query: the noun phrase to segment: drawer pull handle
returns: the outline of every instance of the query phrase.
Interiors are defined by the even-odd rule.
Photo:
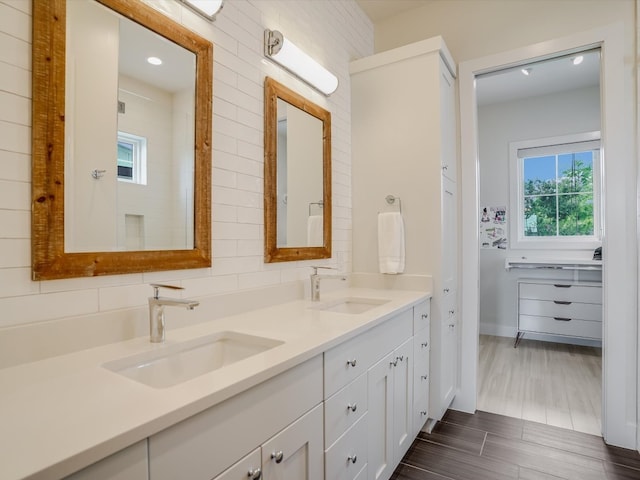
[[[444,288],[443,291],[445,294],[449,292],[451,290],[448,288]]]
[[[282,462],[283,458],[283,452],[281,451],[277,451],[279,452],[272,452],[271,455],[271,459],[275,460],[275,464],[276,462],[278,464]]]
[[[357,403],[352,403],[354,404],[348,404],[347,406],[347,410],[352,412],[356,412],[357,408]]]
[[[571,318],[561,317],[552,317],[557,321],[561,321],[568,322],[572,320]]]
[[[347,363],[347,366],[355,367],[357,363],[357,361],[355,358],[351,360],[347,360],[346,365]]]
[[[390,362],[390,366],[396,367],[398,362],[398,361],[397,357],[395,360]]]
[[[351,455],[347,458],[348,462],[352,462],[350,463],[355,464],[357,461],[357,455],[353,454],[355,455]]]
[[[429,375],[421,375],[421,380],[427,380],[428,376]]]
[[[428,342],[423,342],[422,344],[421,342],[421,347],[424,348],[426,348],[428,346]]]
[[[427,412],[423,410],[424,411],[420,411],[420,415],[422,416],[426,416],[427,414]]]
[[[402,356],[396,357],[398,361],[403,362],[404,358],[404,356],[400,355]]]
[[[554,287],[559,288],[569,288],[573,285],[559,284],[554,284]]]
[[[455,309],[451,309],[453,310],[449,310],[449,315],[451,315],[455,314]]]
[[[554,303],[560,305],[571,305],[572,303],[573,302],[567,301],[562,301],[554,300]]]
[[[423,313],[421,316],[422,319],[426,319],[428,318],[428,314],[427,313]]]
[[[247,475],[249,479],[254,480],[259,480],[261,477],[261,469],[259,468],[255,469],[253,469],[249,470]]]

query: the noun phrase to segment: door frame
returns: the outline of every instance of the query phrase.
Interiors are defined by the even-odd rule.
[[[603,273],[603,359],[602,435],[607,443],[636,450],[638,364],[637,305],[636,174],[633,135],[633,117],[625,107],[624,25],[620,23],[460,63],[459,70],[461,156],[461,299],[462,321],[459,390],[452,407],[469,413],[476,410],[479,328],[479,238],[477,225],[479,210],[479,188],[477,106],[475,88],[475,76],[502,69],[593,47],[601,47],[601,118],[604,159],[603,192],[604,256]]]

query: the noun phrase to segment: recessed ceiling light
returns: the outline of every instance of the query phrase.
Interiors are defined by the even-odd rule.
[[[162,64],[163,63],[161,59],[157,57],[152,56],[147,58],[147,62],[152,65],[157,66]]]
[[[582,63],[584,59],[584,56],[580,55],[575,57],[572,60],[573,65],[578,65]]]
[[[520,70],[525,76],[529,76],[532,70],[532,68],[524,68]]]

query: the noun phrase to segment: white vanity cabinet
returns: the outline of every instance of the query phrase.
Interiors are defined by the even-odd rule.
[[[318,356],[310,360],[154,435],[149,438],[149,480],[211,480],[258,447],[262,447],[262,464],[251,468],[263,468],[263,478],[279,479],[280,471],[296,471],[301,468],[301,461],[308,462],[306,468],[310,475],[296,478],[319,480],[323,478],[322,413],[320,405],[322,401],[322,357]],[[273,461],[270,453],[276,453]],[[265,454],[269,461],[265,462]]]
[[[357,60],[350,64],[352,96],[353,216],[353,242],[357,247],[353,253],[353,270],[361,272],[378,272],[377,241],[371,241],[371,233],[377,231],[376,218],[379,211],[391,209],[383,201],[389,193],[400,198],[406,231],[412,233],[405,236],[405,274],[429,274],[433,280],[433,295],[431,305],[431,331],[428,429],[441,419],[457,392],[459,347],[458,304],[458,245],[457,134],[455,100],[455,82],[456,66],[442,38],[434,37]]]
[[[148,480],[149,476],[148,469],[147,440],[144,439],[89,466],[69,476],[65,477],[65,480]]]

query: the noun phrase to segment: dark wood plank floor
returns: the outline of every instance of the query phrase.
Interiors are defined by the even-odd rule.
[[[415,441],[392,476],[391,480],[595,480],[640,479],[640,454],[636,451],[607,446],[601,437],[486,412],[478,412],[473,415],[450,410],[436,426],[431,434],[421,433]]]

